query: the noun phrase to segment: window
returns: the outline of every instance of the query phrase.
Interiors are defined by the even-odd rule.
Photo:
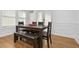
[[[2,17],[2,20],[1,25],[4,26],[14,26],[15,24],[15,18],[6,17]]]
[[[51,22],[51,14],[49,13],[45,13],[45,25],[48,25],[48,22]]]
[[[43,22],[43,13],[42,12],[38,12],[38,22]]]
[[[17,23],[20,21],[24,22],[25,25],[26,13],[27,12],[20,10],[17,11],[13,10],[1,10],[0,13],[1,26],[15,26],[17,21]]]
[[[13,10],[2,10],[2,16],[11,17],[15,17],[16,15],[15,16],[15,11]]]
[[[29,21],[30,25],[32,22],[36,22],[37,21],[36,16],[36,15],[35,11],[29,11]]]
[[[51,13],[47,11],[45,12],[38,12],[38,22],[44,22],[44,25],[48,25],[48,22],[51,22]]]
[[[18,11],[18,17],[21,18],[25,18],[26,17],[26,13],[23,11]]]
[[[2,10],[1,13],[1,26],[13,26],[17,24],[15,24],[16,22],[15,23],[16,18],[16,14],[14,10]]]
[[[17,16],[18,22],[24,22],[24,25],[26,23],[25,19],[26,21],[26,12],[21,10],[20,11],[19,10],[17,14],[19,14]]]

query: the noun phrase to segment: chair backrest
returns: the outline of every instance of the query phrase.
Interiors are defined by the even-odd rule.
[[[24,25],[24,22],[18,22],[18,25]]]
[[[18,24],[19,26],[24,25],[24,22],[18,22]],[[24,32],[22,30],[25,28],[20,28],[19,27],[18,32]]]
[[[44,22],[38,22],[38,26],[43,26],[44,24]]]
[[[37,22],[32,22],[32,25],[37,25]]]
[[[47,36],[51,36],[51,32],[52,26],[52,22],[48,22],[47,34]]]

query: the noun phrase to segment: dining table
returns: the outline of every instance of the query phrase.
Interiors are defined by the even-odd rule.
[[[35,26],[25,25],[27,26],[23,25],[17,25],[16,28],[16,32],[18,32],[19,28],[25,28],[27,32],[27,29],[31,31],[35,31],[38,32],[39,38],[38,40],[37,38],[38,42],[38,48],[43,48],[43,37],[42,39],[43,35],[43,31],[47,28],[49,27],[47,26],[42,25],[44,26]]]

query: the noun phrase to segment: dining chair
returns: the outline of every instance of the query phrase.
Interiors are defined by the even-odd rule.
[[[23,26],[24,24],[24,22],[18,22],[19,27],[20,26]],[[19,28],[19,31],[24,31],[24,29],[23,28]]]
[[[52,22],[48,22],[47,32],[45,31],[43,31],[43,37],[46,41],[47,39],[47,45],[49,49],[50,42],[52,45],[51,33]]]

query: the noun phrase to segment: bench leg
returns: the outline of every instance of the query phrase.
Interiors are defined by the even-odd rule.
[[[18,41],[18,36],[14,33],[14,43],[15,43],[17,39]]]
[[[22,40],[22,37],[20,37],[20,40]]]

